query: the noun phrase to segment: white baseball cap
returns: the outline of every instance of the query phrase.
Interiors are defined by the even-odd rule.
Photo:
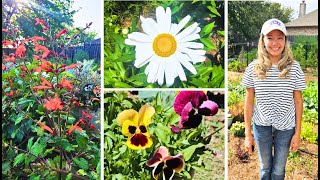
[[[270,19],[266,21],[263,25],[261,30],[261,34],[266,35],[273,30],[277,30],[275,29],[282,31],[286,37],[287,33],[286,28],[283,22],[277,19]]]

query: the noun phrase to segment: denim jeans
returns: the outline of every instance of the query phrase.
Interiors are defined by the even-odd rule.
[[[260,126],[253,123],[253,128],[254,138],[257,145],[258,152],[260,163],[260,180],[283,180],[285,176],[285,168],[289,151],[291,140],[295,132],[295,128],[288,130],[281,131],[276,129],[271,126]],[[272,146],[274,146],[274,152],[272,152]]]

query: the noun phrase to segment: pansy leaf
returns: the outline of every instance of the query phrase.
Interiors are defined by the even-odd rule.
[[[190,146],[187,148],[182,150],[181,153],[183,154],[185,162],[186,161],[188,161],[192,156],[196,149],[201,147],[205,145],[201,143],[198,143],[200,144]]]

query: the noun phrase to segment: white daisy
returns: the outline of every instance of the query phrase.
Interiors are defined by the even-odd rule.
[[[125,41],[126,45],[135,45],[135,59],[134,66],[139,68],[149,63],[145,69],[145,73],[147,76],[147,82],[150,83],[158,82],[159,85],[162,85],[165,77],[167,87],[171,86],[174,82],[174,80],[178,75],[181,81],[186,81],[187,79],[182,65],[192,73],[196,74],[197,72],[193,65],[195,63],[202,62],[206,59],[205,54],[205,50],[203,50],[204,44],[197,42],[190,42],[200,38],[199,31],[200,33],[200,28],[196,22],[189,26],[183,29],[190,19],[189,15],[185,17],[177,24],[171,23],[171,10],[168,6],[165,11],[163,7],[156,7],[156,18],[157,22],[151,18],[145,18],[141,16],[140,17],[142,28],[145,33],[137,32],[130,33]]]

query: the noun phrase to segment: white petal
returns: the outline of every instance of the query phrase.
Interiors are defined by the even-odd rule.
[[[198,26],[198,23],[194,22],[196,23],[194,23],[185,29],[180,33],[175,36],[177,40],[178,40],[182,39],[191,34],[192,34],[192,32],[196,30]]]
[[[158,24],[151,18],[143,18],[141,15],[140,18],[142,22],[142,24],[141,25],[144,32],[153,38],[158,34]]]
[[[129,34],[128,33],[128,38],[135,41],[140,42],[153,42],[153,38],[146,34],[138,32],[134,32]]]
[[[174,66],[176,67],[176,71],[181,81],[186,81],[187,80],[184,70],[182,66],[178,60],[175,60],[173,61],[175,65]]]
[[[171,22],[171,9],[168,7],[167,7],[165,12],[164,8],[159,6],[159,7],[156,8],[156,15],[158,27],[159,30],[157,31],[160,33],[168,33],[170,32]]]
[[[163,61],[161,62],[160,62],[157,75],[158,83],[161,87],[162,86],[164,81],[165,66],[165,62]]]
[[[184,17],[179,23],[178,26],[173,30],[175,31],[171,31],[171,34],[174,36],[179,33],[182,28],[188,23],[191,18],[191,16],[187,15],[189,16]]]
[[[172,64],[172,60],[168,59],[167,61],[166,59],[165,70],[165,75],[166,83],[167,87],[171,87],[169,86],[173,85],[175,77],[176,77],[175,68],[173,62]]]
[[[153,58],[149,65],[150,67],[148,69],[149,73],[148,74],[147,81],[148,83],[152,83],[156,82],[157,78],[158,70],[160,62],[158,58]]]
[[[181,51],[183,53],[187,54],[191,56],[200,56],[205,55],[206,51],[204,50],[200,50],[196,49],[196,50],[183,47],[179,47],[179,51]]]
[[[178,43],[186,42],[191,41],[198,39],[200,39],[200,35],[198,34],[192,34],[188,36],[187,36],[184,38],[179,40]]]
[[[204,62],[206,60],[206,56],[189,56],[193,63],[194,64],[200,62]]]
[[[195,49],[203,49],[204,47],[205,46],[201,43],[195,42],[185,42],[184,43],[180,43],[179,42],[178,47],[190,48]]]
[[[197,73],[196,70],[193,65],[189,62],[190,58],[186,55],[185,54],[181,54],[178,59],[182,65],[192,73],[195,74]]]
[[[150,44],[144,44],[140,43],[142,44],[137,45],[135,49],[136,52],[135,57],[136,58],[134,66],[138,68],[142,67],[144,65],[150,61],[150,59],[154,54],[154,53]]]

